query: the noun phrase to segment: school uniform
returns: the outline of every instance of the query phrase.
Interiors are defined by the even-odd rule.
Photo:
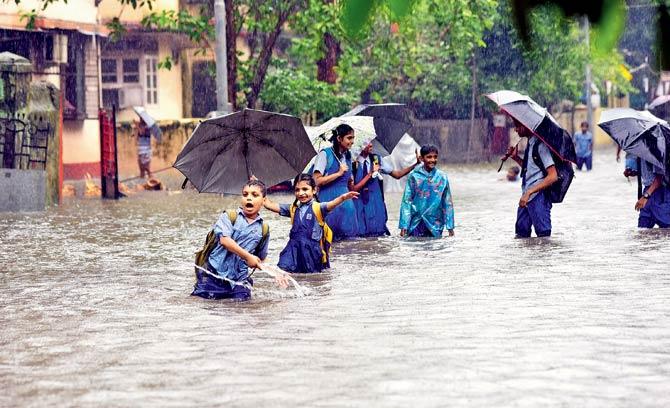
[[[333,231],[333,239],[337,241],[352,238],[358,236],[359,232],[358,221],[354,204],[351,200],[347,200],[328,214],[326,218],[326,222]],[[327,202],[335,199],[341,195],[349,192],[349,182],[352,177],[352,164],[350,158],[342,157],[342,162],[350,169],[335,180],[325,185],[320,186],[318,194],[320,201]],[[334,150],[330,147],[321,150],[317,156],[314,166],[313,172],[320,172],[324,177],[338,172],[340,168],[340,161],[335,155]]]
[[[641,175],[644,192],[652,184],[656,176],[660,175],[664,177],[662,185],[651,194],[644,208],[639,211],[638,228],[653,228],[656,224],[661,228],[670,228],[670,183],[662,168],[657,167],[646,161],[641,161]]]
[[[531,226],[535,231],[536,235],[539,237],[551,235],[551,215],[552,203],[544,190],[531,195],[526,207],[518,207],[517,214],[517,218],[515,227],[516,237],[531,237]],[[522,193],[524,194],[532,187],[542,182],[545,177],[542,170],[530,156],[535,145],[539,143],[538,150],[539,158],[546,169],[555,165],[549,149],[539,138],[533,136],[529,138],[523,161],[522,178]]]
[[[323,255],[320,243],[324,233],[322,228],[319,224],[313,209],[313,199],[309,202],[304,204],[299,204],[298,208],[296,209],[289,237],[289,241],[280,254],[280,258],[278,263],[278,267],[285,271],[299,273],[311,273],[318,272],[330,267],[328,258],[323,262]],[[286,217],[291,217],[291,205],[281,203],[279,215]],[[327,216],[328,212],[327,207],[327,203],[319,203],[322,215]]]
[[[386,225],[388,218],[384,197],[383,184],[379,178],[372,177],[364,186],[361,190],[358,199],[354,200],[354,204],[358,220],[359,236],[369,237],[391,235]],[[378,162],[380,166],[379,173],[389,175],[393,170],[392,164],[377,155],[369,155],[364,158],[359,156],[354,167],[354,184],[358,184],[373,169],[374,161]]]
[[[237,255],[229,251],[220,244],[221,237],[231,237],[240,247],[253,254],[262,240],[263,220],[259,214],[253,221],[249,223],[241,208],[238,208],[236,221],[233,226],[227,213],[223,212],[214,226],[213,230],[216,236],[217,245],[212,251],[207,261],[207,269],[214,274],[235,282],[245,283],[248,287],[232,284],[227,281],[213,277],[201,271],[196,272],[197,279],[192,295],[213,299],[232,298],[242,300],[250,299],[251,293],[250,286],[254,284],[249,275],[249,269],[245,261]],[[269,235],[265,240],[257,255],[261,259],[266,259],[268,251],[269,241]]]
[[[454,211],[452,201],[451,191],[446,173],[436,168],[429,172],[421,166],[416,168],[409,174],[403,196],[400,212],[399,228],[407,230],[407,236],[441,237],[445,228],[449,230],[454,229]]]

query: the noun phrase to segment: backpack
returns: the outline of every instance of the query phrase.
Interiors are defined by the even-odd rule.
[[[203,269],[207,269],[206,266],[209,256],[218,243],[214,230],[212,230],[206,235],[205,243],[202,249],[195,254],[195,264]],[[260,252],[267,241],[269,237],[269,225],[263,221],[262,228],[262,237],[253,252],[254,256],[259,256]],[[235,224],[238,215],[236,210],[225,210],[233,226]]]
[[[312,210],[319,225],[322,229],[323,233],[320,241],[320,245],[322,254],[322,264],[328,264],[333,238],[333,233],[331,229],[325,221],[321,209],[321,203],[314,201],[312,204]],[[298,207],[293,203],[289,208],[291,223],[293,226],[296,211]]]
[[[574,177],[574,170],[571,162],[562,159],[551,149],[549,149],[557,172],[558,180],[545,190],[548,197],[552,203],[561,203],[563,200],[567,192]],[[542,172],[545,178],[547,175],[547,171],[539,155],[539,147],[541,142],[537,142],[533,147],[531,154],[533,160]]]

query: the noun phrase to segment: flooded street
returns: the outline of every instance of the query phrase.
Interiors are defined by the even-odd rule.
[[[335,244],[332,269],[325,273],[297,278],[312,294],[302,298],[258,293],[251,302],[207,301],[189,296],[193,282],[192,260],[220,209],[233,207],[236,199],[193,193],[146,192],[116,202],[74,198],[44,213],[0,214],[0,406],[182,407],[187,406],[447,406],[669,406],[670,397],[670,232],[637,230],[636,185],[622,177],[623,163],[614,163],[614,151],[597,152],[592,173],[578,173],[565,203],[553,206],[553,236],[549,239],[513,240],[520,185],[497,180],[497,164],[446,168],[455,196],[456,238],[437,240],[404,240],[396,237],[400,193],[387,195],[393,237]],[[272,227],[270,259],[275,262],[288,237],[289,221],[264,212]],[[260,275],[256,287],[274,291],[271,279]],[[289,203],[289,195],[274,199]]]

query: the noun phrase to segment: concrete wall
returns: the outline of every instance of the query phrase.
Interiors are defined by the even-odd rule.
[[[27,170],[5,169],[3,167],[0,171],[0,211],[40,211],[45,209],[46,189],[46,171],[42,170]]]
[[[484,120],[474,120],[473,138],[470,138],[471,124],[469,120],[423,120],[416,122],[414,127],[411,132],[411,136],[421,145],[426,144],[433,144],[437,146],[440,151],[439,157],[442,162],[451,163],[476,162],[488,159],[488,121]]]
[[[117,0],[102,0],[99,5],[100,18],[104,21],[110,20],[115,17],[119,17],[122,23],[139,24],[144,16],[148,14],[152,11],[173,10],[179,10],[179,0],[161,0],[153,1],[152,4],[153,9],[151,9],[146,5],[133,10],[132,6],[123,4]]]
[[[153,171],[172,166],[177,156],[189,138],[200,120],[188,119],[177,121],[159,121],[162,133],[161,143],[157,143],[152,137],[152,156],[151,169]],[[122,122],[117,127],[117,142],[119,166],[119,178],[121,180],[139,175],[139,171],[137,159],[137,140],[130,122]]]

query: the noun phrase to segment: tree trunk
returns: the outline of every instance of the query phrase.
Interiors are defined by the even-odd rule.
[[[317,80],[331,84],[337,83],[337,74],[335,70],[341,53],[341,48],[339,43],[331,33],[327,32],[323,36],[323,41],[326,49],[324,57],[317,62]]]
[[[258,61],[254,68],[254,76],[250,86],[250,90],[247,94],[247,108],[254,109],[264,82],[271,59],[275,44],[282,30],[283,25],[288,17],[293,12],[289,11],[289,12],[280,14],[273,30],[263,43],[262,48],[257,60]]]
[[[323,44],[325,48],[324,57],[317,62],[317,80],[331,84],[335,84],[337,80],[337,74],[335,70],[341,53],[341,48],[339,43],[335,37],[330,32],[326,32],[323,37]],[[332,4],[335,0],[323,0],[324,4]]]
[[[227,77],[228,85],[228,99],[234,112],[238,110],[237,101],[237,69],[236,40],[237,35],[235,25],[235,17],[234,13],[235,7],[234,0],[225,0],[226,16],[226,33],[227,55],[227,69],[228,73]]]
[[[478,85],[477,80],[477,65],[476,56],[477,50],[475,50],[473,54],[472,61],[472,85],[471,104],[470,127],[466,161],[469,162],[471,161],[471,148],[474,140],[475,128],[475,117],[477,101],[477,89]]]

